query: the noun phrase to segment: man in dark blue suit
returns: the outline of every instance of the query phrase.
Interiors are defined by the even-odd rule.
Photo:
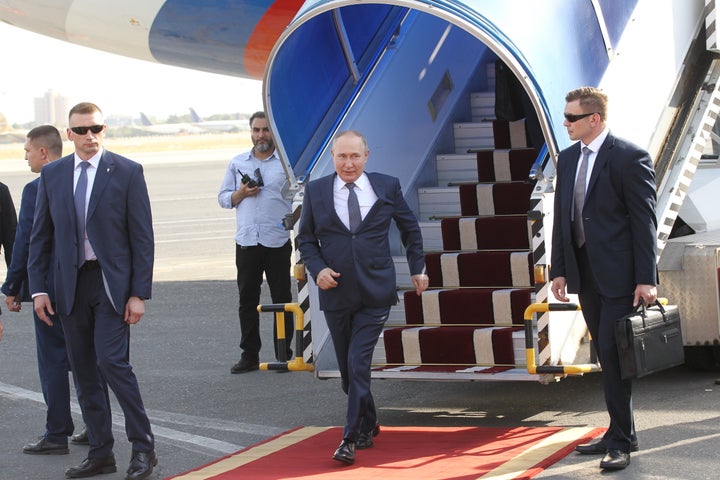
[[[649,304],[657,299],[656,187],[652,160],[646,151],[627,141],[612,135],[607,126],[607,95],[594,87],[581,87],[566,95],[565,126],[571,139],[578,142],[559,153],[552,239],[551,291],[560,302],[570,301],[566,294],[576,292],[602,368],[602,380],[605,399],[611,424],[601,440],[576,447],[579,453],[604,455],[599,467],[610,470],[624,469],[630,462],[630,452],[638,449],[632,409],[632,381],[621,378],[614,328],[616,320],[630,313],[641,300]]]
[[[48,296],[47,273],[52,269],[55,274],[56,308],[65,333],[71,367],[76,373],[79,401],[87,427],[90,444],[88,456],[81,464],[66,471],[66,478],[78,478],[117,471],[113,448],[112,420],[103,385],[103,378],[113,391],[125,415],[126,432],[133,451],[126,480],[146,479],[157,462],[150,423],[144,408],[137,380],[128,359],[129,327],[140,320],[145,311],[145,300],[150,298],[154,255],[154,241],[150,203],[141,165],[104,149],[102,144],[106,127],[102,113],[95,104],[84,102],[70,109],[67,136],[75,145],[75,153],[47,165],[42,169],[30,246],[28,271],[35,312],[48,326],[53,324],[49,316],[55,313]]]
[[[69,364],[64,334],[60,323],[55,321],[51,327],[44,324],[34,313],[39,378],[44,399],[47,407],[45,433],[35,442],[23,446],[23,452],[29,454],[68,454],[68,437],[73,433],[74,427],[70,407]],[[31,301],[28,288],[27,267],[30,234],[32,227],[39,181],[39,177],[25,185],[22,194],[18,225],[13,250],[11,263],[1,290],[6,296],[5,302],[10,311],[19,312],[21,308],[21,302]],[[63,143],[59,132],[53,125],[42,125],[29,131],[24,145],[25,157],[32,172],[39,174],[44,165],[61,157]],[[53,286],[49,283],[49,297],[54,299]]]
[[[354,463],[356,449],[373,447],[373,437],[380,433],[376,410],[370,388],[372,355],[391,306],[397,303],[396,275],[388,237],[391,220],[395,221],[406,249],[412,281],[418,295],[428,287],[419,223],[405,201],[398,178],[376,173],[363,173],[369,154],[366,139],[357,131],[343,131],[335,137],[331,151],[336,173],[311,182],[305,188],[297,244],[303,261],[319,288],[319,306],[324,312],[335,350],[342,380],[343,391],[348,395],[347,416],[342,441],[332,458],[348,464]]]

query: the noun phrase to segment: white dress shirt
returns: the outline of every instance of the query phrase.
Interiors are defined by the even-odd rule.
[[[360,177],[356,180],[354,189],[360,206],[361,217],[363,220],[378,198],[372,187],[366,174],[362,173]],[[348,200],[349,191],[345,183],[337,174],[334,179],[334,204],[336,212],[342,222],[349,229],[349,223]]]

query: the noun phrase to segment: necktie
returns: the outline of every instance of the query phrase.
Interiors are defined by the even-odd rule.
[[[358,199],[356,194],[354,190],[355,184],[351,182],[345,184],[349,191],[348,198],[349,229],[350,227],[351,232],[355,232],[359,226],[362,220]]]
[[[574,193],[574,219],[573,224],[576,243],[581,248],[585,242],[585,236],[582,218],[582,214],[586,192],[586,181],[589,157],[592,152],[589,148],[583,146],[582,153],[582,158],[580,167],[575,184]]]
[[[78,269],[85,263],[85,247],[84,243],[85,235],[85,205],[88,179],[87,174],[87,169],[91,163],[84,161],[80,162],[81,172],[76,185],[74,196],[74,202],[75,206],[78,247]]]

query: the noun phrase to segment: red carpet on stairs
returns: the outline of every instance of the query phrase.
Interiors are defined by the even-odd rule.
[[[602,433],[604,429],[547,427],[542,428],[422,427],[383,427],[372,449],[357,451],[355,465],[347,466],[330,458],[343,435],[340,427],[304,427],[289,432],[216,461],[210,464],[171,478],[175,480],[277,480],[281,479],[314,480],[336,480],[399,479],[414,480],[529,479],[571,452],[577,444],[586,442]]]

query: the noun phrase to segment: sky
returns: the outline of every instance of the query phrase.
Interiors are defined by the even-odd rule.
[[[42,97],[50,88],[69,98],[71,105],[83,101],[91,101],[101,108],[105,116],[118,115],[131,115],[137,117],[141,111],[154,118],[164,119],[173,114],[185,115],[191,106],[203,117],[224,113],[250,113],[263,108],[260,81],[225,76],[132,59],[69,43],[23,30],[0,22],[0,50],[2,54],[2,72],[0,76],[0,112],[4,114],[10,124],[21,124],[34,120],[34,97]]]

